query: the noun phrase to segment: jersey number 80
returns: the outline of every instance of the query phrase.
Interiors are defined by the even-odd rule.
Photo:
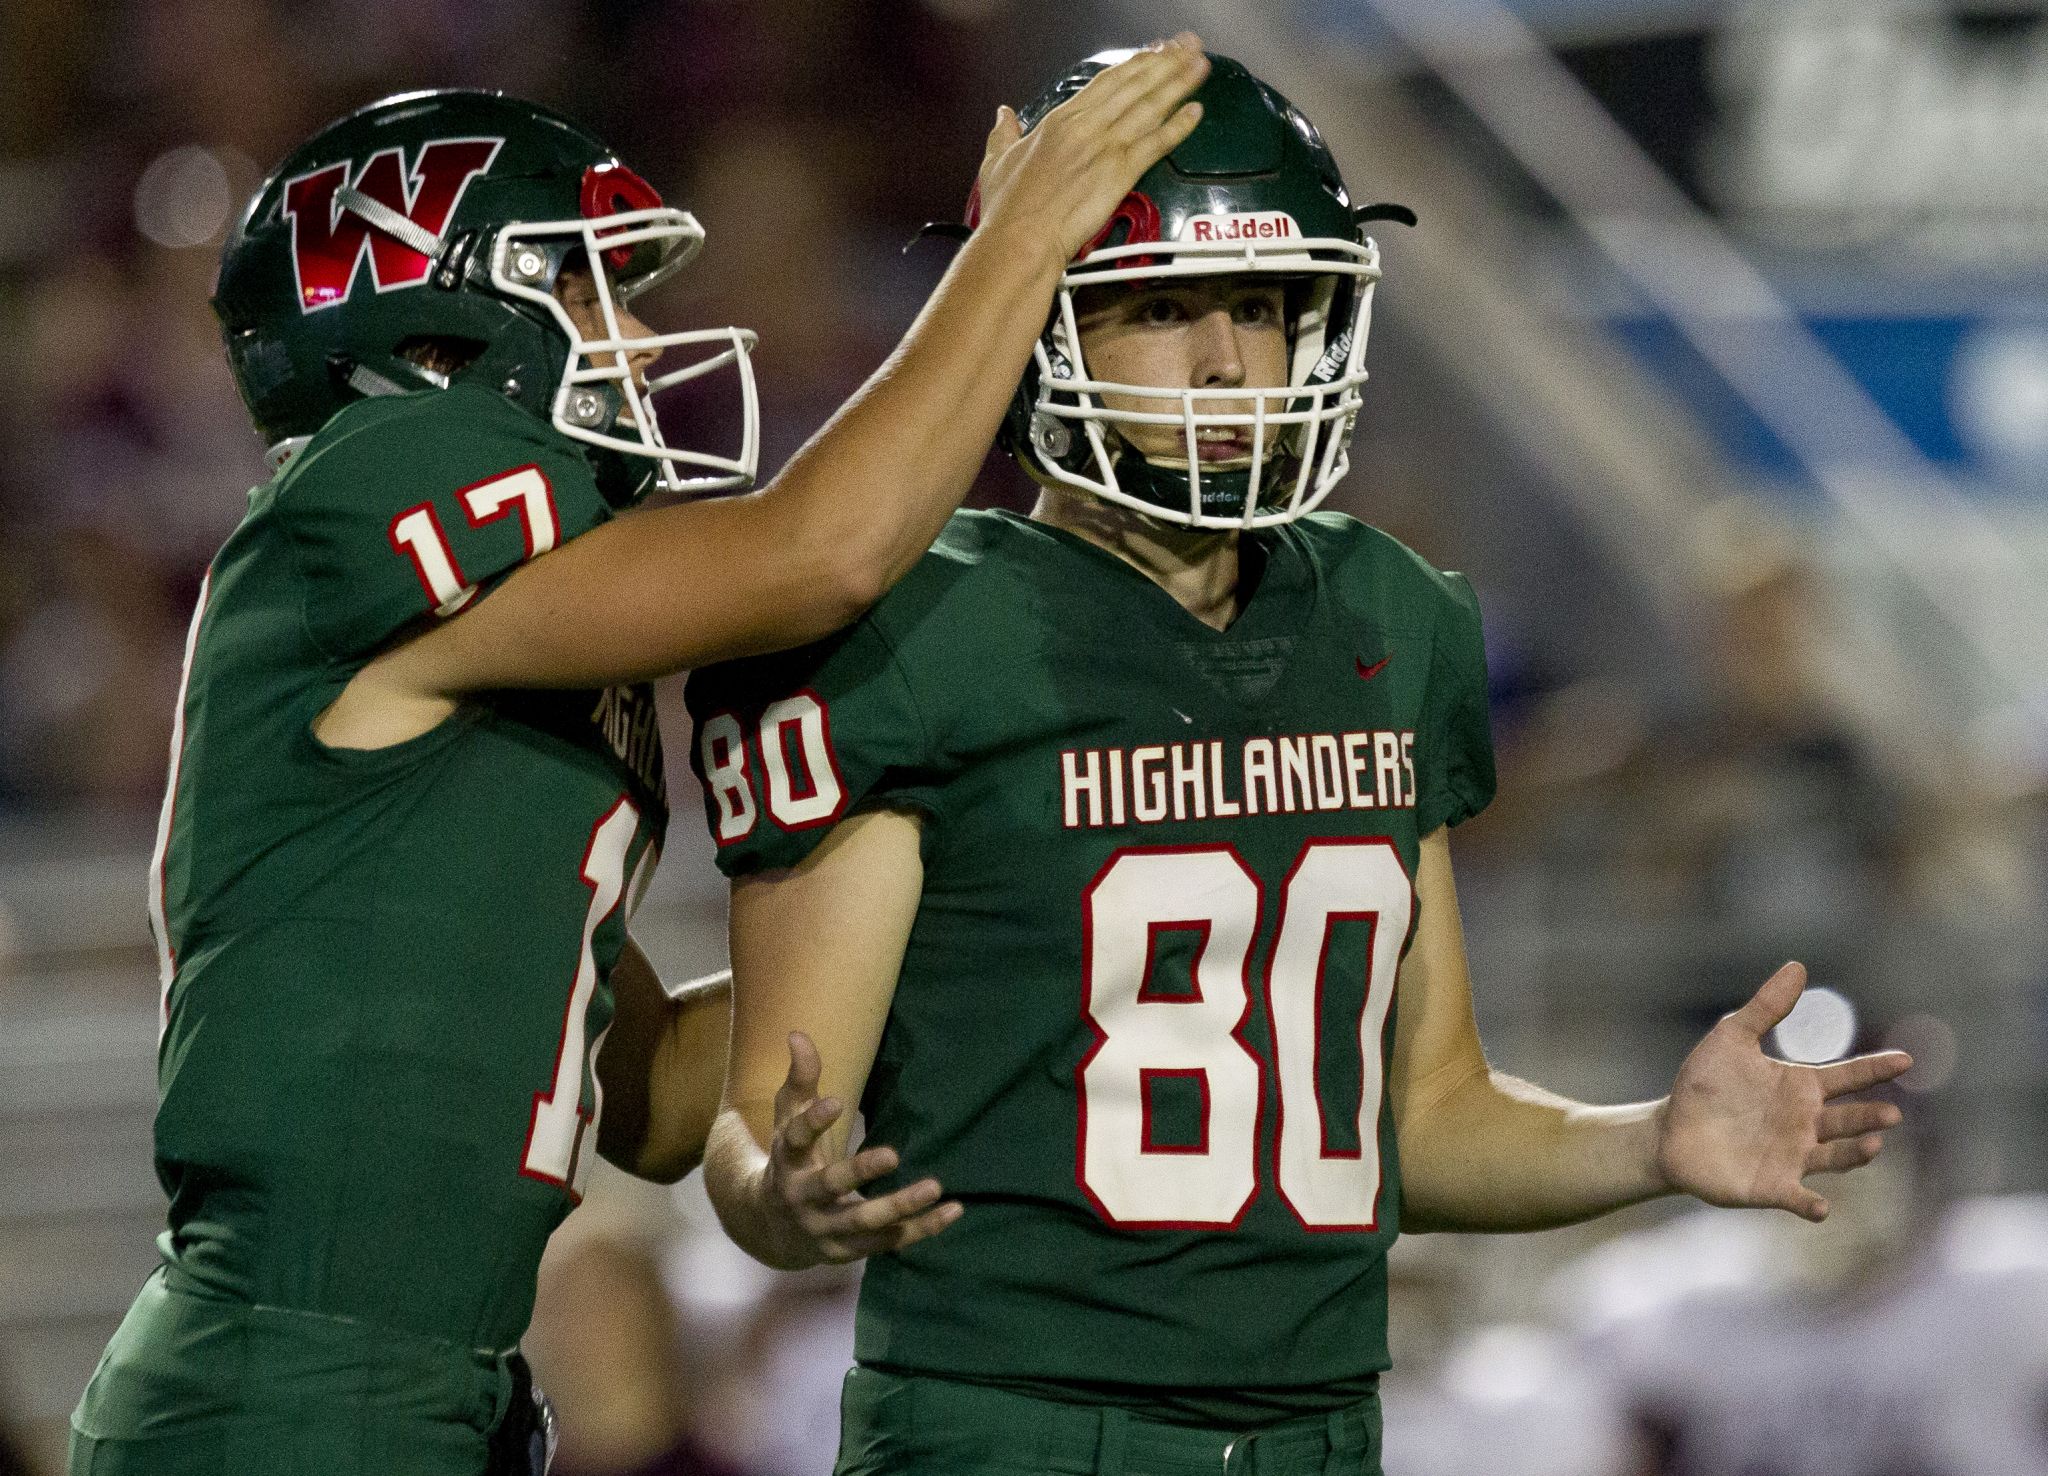
[[[1107,1221],[1125,1228],[1228,1229],[1237,1225],[1257,1194],[1262,1062],[1241,1036],[1251,1008],[1250,954],[1263,910],[1262,884],[1232,847],[1124,848],[1095,876],[1082,897],[1085,1014],[1097,1040],[1077,1069],[1079,1108],[1077,1178],[1083,1192]],[[1414,902],[1412,884],[1390,840],[1320,839],[1304,846],[1285,880],[1264,985],[1277,1081],[1276,1188],[1300,1224],[1310,1231],[1376,1230],[1382,1175],[1377,1124],[1383,1088],[1381,1043]],[[1334,925],[1348,920],[1368,925],[1367,978],[1357,1029],[1361,1074],[1355,1149],[1332,1148],[1318,1086],[1329,946]],[[1199,1088],[1203,1127],[1194,1146],[1154,1147],[1149,1119],[1152,1090],[1160,1077],[1191,1078]],[[1172,928],[1198,934],[1191,994],[1163,996],[1149,992],[1157,934]]]

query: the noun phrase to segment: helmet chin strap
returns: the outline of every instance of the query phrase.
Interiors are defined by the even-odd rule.
[[[388,377],[360,364],[352,364],[344,381],[349,388],[366,398],[403,394],[407,392],[406,387]],[[439,377],[445,387],[445,376],[432,376],[432,371],[421,371],[433,377]]]

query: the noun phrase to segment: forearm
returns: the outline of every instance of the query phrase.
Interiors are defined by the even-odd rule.
[[[615,1016],[594,1066],[606,1105],[599,1126],[599,1152],[611,1162],[636,1176],[660,1182],[676,1182],[699,1164],[719,1101],[728,1047],[730,1016],[730,973],[721,973],[684,985],[671,996],[663,992],[644,956],[631,947],[614,971]]]
[[[1186,33],[1107,68],[1024,136],[1015,114],[1001,110],[977,183],[981,218],[923,311],[891,358],[777,478],[768,495],[791,499],[804,511],[791,522],[823,541],[819,554],[842,559],[840,577],[858,598],[875,599],[921,555],[971,481],[999,425],[1047,319],[1062,270],[1146,169],[1188,136],[1200,115],[1199,106],[1181,106],[1209,68],[1197,38]]]
[[[763,494],[763,507],[775,506],[779,525],[802,535],[807,561],[862,605],[878,597],[920,558],[964,495],[985,458],[1046,321],[1062,266],[1054,240],[1029,225],[990,219],[965,242],[939,285],[898,347],[857,393],[797,453]]]
[[[646,509],[583,532],[512,573],[490,595],[379,658],[386,683],[398,691],[446,700],[501,687],[600,687],[808,643],[852,623],[922,555],[971,484],[1047,321],[1061,271],[1148,167],[1189,135],[1201,110],[1184,102],[1208,69],[1196,37],[1182,36],[1110,66],[1023,136],[1014,113],[1002,111],[978,176],[985,214],[902,342],[865,385],[759,494]]]
[[[734,883],[730,912],[731,953],[736,983],[732,1060],[706,1157],[705,1183],[715,1209],[734,1243],[768,1265],[789,1269],[869,1251],[854,1247],[858,1226],[829,1223],[857,1187],[897,1166],[889,1150],[871,1147],[847,1160],[853,1105],[860,1101],[884,1026],[922,886],[920,823],[906,812],[866,811],[836,824],[810,856],[790,870],[747,875]]]
[[[765,489],[756,493],[642,510],[592,530],[520,570],[489,598],[389,657],[394,685],[446,697],[488,687],[606,686],[803,644],[853,622],[920,557],[965,494],[993,438],[1049,309],[1059,270],[1054,249],[1030,232],[1001,230],[991,223],[969,240],[898,349]]]
[[[1414,1231],[1524,1231],[1572,1224],[1670,1191],[1657,1162],[1657,1137],[1665,1104],[1660,1101],[1617,1106],[1593,1106],[1568,1100],[1499,1071],[1471,1070],[1400,1124],[1403,1229]]]

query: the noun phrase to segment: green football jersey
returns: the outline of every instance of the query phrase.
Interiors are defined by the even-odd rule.
[[[165,990],[156,1143],[158,1174],[172,1201],[161,1250],[186,1283],[265,1305],[347,1317],[478,1348],[509,1348],[527,1326],[542,1246],[573,1200],[595,1150],[598,1098],[589,1066],[613,1011],[608,978],[667,821],[652,695],[645,688],[488,694],[419,738],[375,751],[336,750],[317,741],[310,726],[367,660],[396,636],[487,597],[493,580],[613,516],[583,455],[536,419],[487,391],[460,388],[351,404],[251,501],[247,516],[213,562],[192,625],[150,897]]]
[[[1246,1422],[1350,1402],[1386,1362],[1384,1254],[1400,1223],[1400,1175],[1383,1082],[1391,1046],[1396,970],[1414,924],[1418,840],[1481,809],[1494,790],[1480,621],[1469,587],[1356,520],[1326,513],[1248,538],[1249,601],[1227,633],[1206,627],[1133,567],[1069,533],[1001,513],[962,513],[899,588],[848,632],[804,651],[709,668],[692,677],[693,753],[722,869],[734,876],[798,863],[847,812],[905,806],[923,817],[924,890],[862,1106],[872,1138],[900,1149],[906,1177],[935,1174],[968,1212],[942,1235],[867,1264],[856,1349],[862,1362]]]

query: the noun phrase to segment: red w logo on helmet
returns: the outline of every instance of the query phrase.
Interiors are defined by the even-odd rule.
[[[341,205],[336,197],[345,184],[405,218],[432,236],[440,237],[471,180],[489,166],[504,142],[498,138],[434,140],[421,148],[416,166],[408,173],[400,146],[379,151],[351,178],[352,161],[331,165],[288,181],[282,209],[292,220],[294,263],[301,310],[307,314],[336,305],[348,298],[367,246],[377,292],[423,284],[432,268],[430,258]]]

